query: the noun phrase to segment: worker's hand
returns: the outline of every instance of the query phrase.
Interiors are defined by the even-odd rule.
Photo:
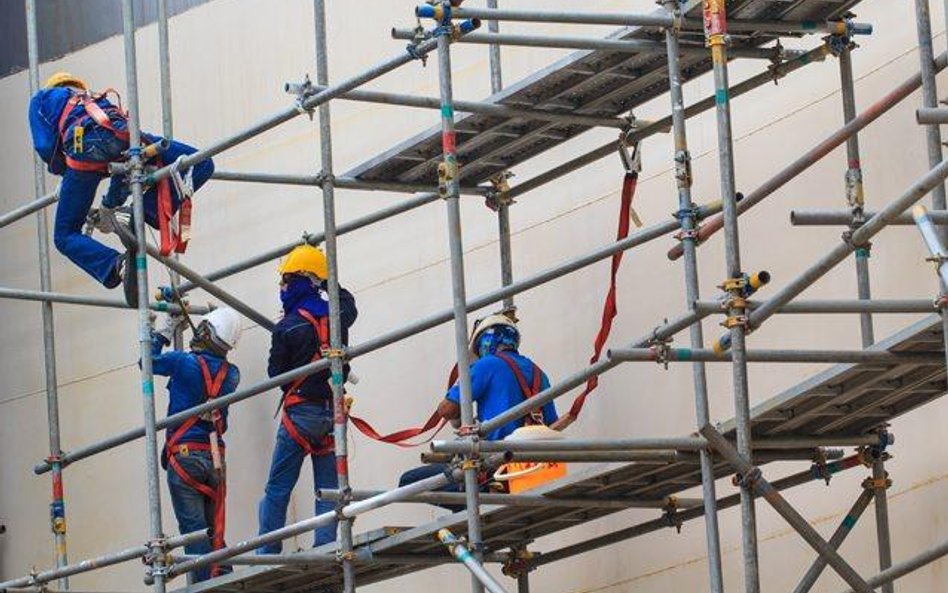
[[[95,216],[95,228],[101,232],[107,234],[116,232],[116,221],[114,209],[103,206],[99,208]]]
[[[155,332],[164,337],[170,343],[173,339],[174,334],[178,327],[182,325],[184,321],[184,317],[180,315],[174,315],[164,314],[161,327]]]

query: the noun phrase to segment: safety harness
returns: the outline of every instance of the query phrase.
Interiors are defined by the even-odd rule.
[[[541,386],[542,372],[538,366],[531,361],[533,378],[532,385],[527,382],[525,377],[519,366],[514,359],[500,350],[494,354],[506,363],[515,376],[525,400],[527,400],[536,395],[541,391]],[[545,424],[543,419],[542,408],[533,410],[526,416],[524,421],[526,425],[541,425]]]
[[[225,427],[220,409],[210,412],[210,419],[214,428],[209,435],[209,443],[189,442],[182,443],[181,439],[198,421],[202,420],[202,416],[192,416],[180,425],[166,441],[163,457],[171,469],[180,477],[183,482],[212,501],[214,509],[211,543],[214,550],[225,547],[224,537],[226,520],[226,475],[224,469],[224,447],[219,442],[219,435],[223,434]],[[177,455],[189,455],[191,451],[210,451],[214,467],[218,474],[217,488],[213,488],[197,480],[186,471],[177,460]],[[229,370],[229,364],[224,360],[213,379],[206,361],[200,356],[194,356],[199,364],[204,382],[206,399],[212,400],[218,397]],[[218,576],[221,574],[219,565],[211,565],[211,576]]]
[[[316,448],[307,438],[302,435],[289,416],[287,411],[290,407],[312,401],[307,399],[298,392],[299,387],[310,377],[306,375],[295,380],[285,393],[282,404],[283,410],[281,420],[282,425],[290,436],[307,455],[325,455],[332,454],[334,450],[334,439],[332,434],[324,435]],[[297,313],[302,317],[312,326],[317,342],[317,348],[309,364],[322,360],[324,349],[329,349],[329,335],[328,318],[324,316],[317,318],[304,309],[298,309]]]
[[[109,131],[117,138],[127,144],[130,140],[128,129],[119,129],[113,123],[113,117],[126,122],[129,114],[121,108],[121,98],[118,92],[111,88],[96,94],[85,91],[74,91],[63,110],[58,123],[58,135],[66,165],[71,169],[84,172],[93,172],[105,176],[109,175],[109,161],[83,161],[72,158],[65,151],[68,133],[72,130],[73,149],[77,153],[82,153],[86,125],[92,122]],[[160,252],[163,257],[173,253],[185,253],[190,236],[193,187],[190,181],[190,171],[185,181],[181,177],[176,166],[169,177],[157,181],[157,213],[160,236]],[[69,126],[65,125],[76,106],[80,106],[86,111]],[[96,102],[111,95],[115,95],[118,106],[112,105],[103,108]],[[181,200],[178,211],[175,213],[171,185],[173,181]],[[166,165],[157,154],[153,162],[159,169]]]

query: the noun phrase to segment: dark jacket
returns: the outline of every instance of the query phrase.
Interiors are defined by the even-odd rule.
[[[268,376],[273,377],[310,363],[319,348],[319,341],[311,324],[294,310],[286,314],[277,324],[271,336],[271,345],[268,364]],[[331,400],[332,394],[329,382],[331,375],[329,368],[309,376],[301,385],[297,392],[308,399],[315,401]],[[354,297],[346,290],[340,287],[340,297],[343,345],[348,345],[348,330],[356,320],[358,314]],[[285,394],[293,382],[280,386]],[[344,375],[348,377],[349,365],[344,365]]]

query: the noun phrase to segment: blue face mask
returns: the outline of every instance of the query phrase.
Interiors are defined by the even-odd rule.
[[[299,309],[303,309],[315,316],[324,316],[329,314],[328,300],[324,299],[320,290],[309,278],[299,275],[290,275],[287,282],[281,284],[280,297],[285,315]]]

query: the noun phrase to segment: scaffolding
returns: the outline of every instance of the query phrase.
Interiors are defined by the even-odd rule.
[[[323,197],[324,230],[221,269],[201,275],[174,257],[163,257],[145,238],[142,185],[169,176],[171,165],[145,176],[140,153],[131,150],[124,168],[133,194],[144,424],[139,428],[66,452],[60,443],[53,303],[123,308],[120,301],[52,293],[46,208],[58,200],[45,189],[42,162],[34,160],[35,200],[0,217],[0,228],[36,212],[41,291],[0,288],[0,297],[40,301],[42,308],[50,455],[34,471],[53,475],[51,514],[57,567],[0,583],[0,591],[67,591],[69,576],[131,560],[144,559],[146,583],[163,593],[171,577],[219,563],[249,567],[187,588],[192,591],[352,591],[364,585],[457,560],[470,570],[473,592],[506,590],[483,566],[495,562],[528,593],[530,571],[552,562],[703,517],[705,524],[710,592],[723,593],[718,510],[740,507],[745,592],[760,592],[756,516],[758,498],[772,506],[818,555],[794,592],[807,592],[828,565],[856,592],[894,591],[892,581],[948,554],[948,541],[895,564],[892,559],[887,506],[887,421],[945,394],[948,324],[945,179],[948,175],[938,124],[948,122],[948,110],[939,107],[934,75],[948,65],[948,55],[934,56],[928,0],[915,0],[920,70],[864,111],[856,113],[851,56],[853,36],[872,33],[849,12],[860,0],[786,2],[775,0],[666,0],[651,14],[605,14],[502,9],[492,0],[483,8],[463,7],[460,0],[419,5],[417,29],[392,31],[393,38],[410,40],[406,50],[349,79],[331,85],[327,62],[325,0],[314,0],[317,80],[285,85],[296,98],[285,109],[197,152],[179,165],[192,166],[299,116],[318,114],[321,169],[311,176],[216,172],[216,180],[318,186]],[[160,508],[157,431],[198,415],[243,401],[313,372],[331,370],[339,489],[317,495],[338,502],[338,509],[200,556],[174,555],[174,549],[208,536],[201,532],[167,537]],[[517,294],[672,233],[678,241],[667,257],[683,260],[687,310],[497,417],[479,423],[474,415],[467,355],[467,312],[499,303],[510,310]],[[156,418],[150,347],[150,310],[180,312],[184,304],[173,297],[200,288],[268,330],[273,322],[214,282],[277,258],[301,244],[324,245],[329,264],[330,346],[336,354],[160,420]],[[456,441],[434,441],[425,461],[450,463],[449,472],[391,491],[354,490],[349,483],[342,364],[447,322],[453,323],[461,396],[461,430]],[[674,216],[548,270],[515,280],[510,245],[510,208],[515,198],[618,151],[630,175],[636,173],[636,150],[642,139],[671,130],[679,209]],[[341,343],[337,237],[437,201],[447,204],[453,307],[353,346]],[[622,364],[636,361],[690,364],[693,374],[696,434],[679,437],[490,442],[483,436]],[[838,58],[844,125],[753,191],[741,196],[735,189],[730,100],[829,56]],[[847,151],[846,210],[795,211],[790,218],[795,225],[840,225],[846,229],[839,244],[764,301],[749,298],[768,279],[744,273],[737,218],[844,143]],[[150,541],[103,557],[68,562],[62,472],[70,464],[141,438],[145,438]],[[858,133],[921,87],[924,101],[916,116],[926,133],[930,171],[876,213],[865,210]],[[333,169],[330,101],[335,99],[376,102],[441,110],[440,124],[337,177]],[[916,224],[943,280],[936,299],[873,300],[869,290],[870,241],[883,227]],[[748,348],[746,335],[777,314],[858,314],[863,350],[769,350]],[[483,196],[497,212],[502,287],[469,299],[465,289],[459,201],[461,194]],[[861,492],[834,535],[824,540],[779,492],[861,466],[872,468]],[[479,493],[477,471],[509,461],[621,462],[620,467],[596,467],[519,495]],[[694,204],[687,119],[714,110],[720,159],[720,202]],[[747,364],[821,361],[838,365],[752,408],[749,397]],[[413,528],[352,533],[352,518],[395,502],[462,504],[465,510]],[[450,49],[454,43],[489,44],[492,95],[482,102],[454,100]],[[616,140],[511,187],[506,178],[509,169],[594,127],[619,130]],[[532,540],[628,508],[656,509],[659,517],[546,553],[527,550]],[[362,90],[363,84],[436,52],[441,94],[435,98]],[[837,550],[871,502],[875,507],[880,573],[867,578],[857,573]],[[504,86],[500,64],[501,45],[581,49],[515,85]],[[338,188],[414,193],[402,203],[342,224],[336,222],[334,190]],[[727,262],[721,296],[703,301],[698,289],[698,246],[723,229]],[[705,366],[723,361],[733,368],[735,418],[716,427],[710,422]],[[856,264],[857,300],[796,300],[802,291],[852,255]],[[604,38],[501,34],[498,25],[505,21],[618,25],[624,28]],[[130,145],[140,140],[133,0],[122,0]],[[254,556],[254,549],[339,520],[338,542],[306,552]],[[163,133],[172,137],[167,1],[157,0]],[[880,342],[873,334],[873,315],[904,312],[933,314]],[[26,0],[30,93],[39,88],[36,0]],[[685,107],[683,81],[708,72],[713,73],[714,95]],[[633,118],[633,108],[668,91],[672,114],[658,121]],[[778,460],[810,460],[811,468],[777,479],[766,479],[759,466]],[[172,285],[152,301],[147,272],[148,256],[172,272]],[[765,62],[760,73],[732,86],[727,66],[733,57]],[[824,35],[810,51],[787,51],[780,38]],[[707,349],[701,321],[719,315],[726,329]],[[718,498],[714,482],[732,474],[740,494]],[[689,347],[670,347],[670,339],[688,329]],[[453,481],[465,484],[464,493],[432,492]],[[701,498],[680,498],[676,494],[699,487]],[[915,206],[931,192],[932,212]],[[848,456],[839,447],[858,447]]]

